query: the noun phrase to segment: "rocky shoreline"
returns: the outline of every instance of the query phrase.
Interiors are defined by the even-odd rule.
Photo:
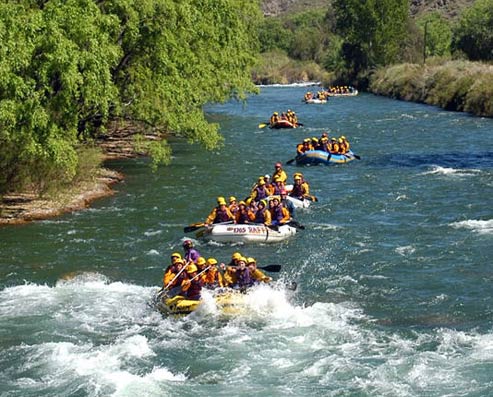
[[[8,225],[23,224],[31,221],[49,219],[67,213],[87,208],[94,200],[112,195],[116,192],[111,187],[116,183],[121,182],[125,177],[117,171],[101,168],[98,176],[93,182],[84,182],[65,193],[55,199],[51,198],[40,198],[37,194],[24,192],[5,195],[0,203],[0,225]]]
[[[35,192],[20,192],[4,195],[0,203],[0,226],[24,224],[32,221],[49,219],[63,214],[80,210],[86,208],[95,200],[115,194],[114,185],[124,180],[124,174],[103,167],[98,170],[98,175],[91,181],[85,181],[52,198],[40,198]],[[102,150],[104,160],[124,158],[132,158],[145,155],[145,153],[138,152],[135,148],[133,137],[139,129],[131,126],[112,125],[111,134],[102,138],[98,143]],[[155,134],[144,135],[145,139],[152,140],[157,139]]]

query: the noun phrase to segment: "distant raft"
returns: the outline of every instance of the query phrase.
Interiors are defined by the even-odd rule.
[[[252,224],[213,224],[208,227],[199,231],[196,237],[209,241],[213,241],[227,243],[276,243],[281,242],[295,235],[297,230],[296,228],[287,224],[276,227],[268,227],[264,225]]]
[[[327,103],[327,99],[311,98],[310,99],[306,99],[303,101],[307,104],[325,104]]]
[[[358,94],[358,90],[354,89],[354,90],[348,92],[344,92],[338,93],[327,91],[326,94],[330,97],[346,97],[357,96]]]
[[[350,150],[346,153],[342,154],[337,154],[319,150],[309,150],[300,155],[296,156],[296,165],[312,165],[321,164],[330,165],[346,163],[352,161],[357,158],[355,154]]]
[[[297,128],[300,124],[291,122],[283,119],[284,120],[280,120],[270,125],[270,128],[274,129],[293,128]]]

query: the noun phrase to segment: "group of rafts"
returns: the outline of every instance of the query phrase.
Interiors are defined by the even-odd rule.
[[[319,91],[316,93],[308,92],[304,95],[303,102],[310,104],[322,104],[327,103],[329,97],[354,96],[358,95],[358,91],[354,87],[348,86],[335,86],[333,87],[329,87],[328,89]]]
[[[305,228],[292,218],[296,209],[309,207],[312,201],[318,201],[316,197],[311,195],[309,185],[302,173],[294,173],[292,185],[286,184],[287,176],[280,163],[276,163],[272,178],[268,175],[260,176],[254,185],[247,200],[237,202],[236,197],[230,195],[228,204],[223,196],[217,197],[217,204],[203,223],[196,223],[184,228],[185,232],[197,231],[196,237],[209,241],[239,243],[274,243],[282,241],[294,235],[297,229]],[[190,314],[205,302],[202,293],[204,289],[211,292],[210,297],[221,314],[237,314],[245,309],[245,290],[259,283],[269,283],[272,279],[264,274],[260,269],[273,272],[280,271],[280,265],[257,267],[255,259],[243,257],[240,253],[235,253],[228,265],[218,263],[215,258],[204,259],[194,250],[192,241],[187,239],[184,243],[185,258],[176,252],[172,256],[172,263],[166,271],[163,280],[163,288],[155,297],[157,309],[166,314],[177,315]],[[350,150],[349,143],[344,136],[331,138],[324,132],[321,137],[306,138],[297,147],[297,157],[287,163],[295,161],[298,165],[315,164],[345,163],[359,157]],[[279,119],[283,125],[275,128],[293,128],[299,124],[295,113],[288,109]],[[356,95],[358,91],[350,91],[340,95]],[[260,129],[269,124],[260,124]],[[283,118],[289,123],[283,124]],[[332,95],[337,95],[333,90]]]

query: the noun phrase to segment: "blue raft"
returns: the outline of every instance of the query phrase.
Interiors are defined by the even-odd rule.
[[[324,151],[318,150],[310,150],[296,157],[296,165],[313,165],[320,164],[331,165],[336,164],[347,163],[357,158],[357,156],[350,150],[344,154],[332,154]]]

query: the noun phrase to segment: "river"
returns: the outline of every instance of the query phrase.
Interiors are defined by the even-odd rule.
[[[30,224],[0,228],[0,396],[88,396],[493,396],[493,142],[493,120],[365,94],[347,98],[332,98],[327,105],[306,105],[300,102],[307,87],[261,87],[260,95],[250,97],[245,104],[234,102],[206,107],[209,119],[220,124],[226,145],[212,153],[176,138],[172,140],[173,164],[152,174],[145,159],[114,161],[107,165],[127,175],[115,196],[99,200],[86,210]],[[319,201],[295,216],[306,228],[281,244],[238,246],[203,242],[183,233],[183,227],[204,220],[219,195],[244,198],[259,175],[273,172],[276,160],[285,163],[294,157],[296,144],[306,137],[345,134],[360,159],[344,165],[306,167],[284,166],[289,175],[302,170]],[[193,238],[201,254],[226,262],[235,250],[256,258],[260,265],[282,264],[281,272],[272,274],[277,288],[259,287],[250,293],[249,313],[225,320],[211,306],[182,319],[165,318],[150,305],[172,252],[180,250],[185,237]],[[305,127],[292,130],[259,129],[257,124],[267,121],[273,111],[281,111],[294,109]],[[294,292],[282,286],[294,281],[299,285]]]

